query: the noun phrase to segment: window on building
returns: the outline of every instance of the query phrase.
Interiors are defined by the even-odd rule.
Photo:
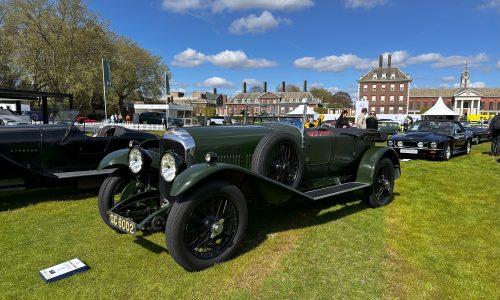
[[[389,107],[389,113],[392,114],[393,114],[394,110],[394,107]]]
[[[398,107],[398,112],[399,114],[403,113],[403,107],[399,106],[401,107]]]
[[[370,109],[371,112],[375,112],[375,107],[373,106],[371,106]]]
[[[418,101],[416,104],[416,110],[419,111],[420,109],[420,104]]]
[[[243,100],[242,98],[241,103],[245,103],[246,102],[244,98]]]
[[[373,79],[377,79],[378,77],[376,73],[373,74]]]
[[[390,97],[390,102],[394,102],[394,97],[392,94]]]
[[[377,91],[377,86],[374,84],[372,87],[372,91],[375,92]]]
[[[376,96],[371,96],[371,100],[372,102],[376,102]]]
[[[390,89],[390,91],[395,91],[395,85],[393,84],[391,84]]]
[[[404,91],[404,84],[400,84],[399,89],[400,91]]]
[[[484,110],[484,103],[482,100],[480,103],[480,110]]]
[[[386,79],[386,73],[383,73],[382,75],[382,79]]]
[[[413,110],[413,101],[412,101],[410,102],[409,103],[409,110]]]
[[[424,102],[423,107],[426,108],[428,107],[428,102]]]
[[[402,103],[404,98],[404,96],[400,95],[399,98],[399,102]]]
[[[385,87],[387,86],[383,85],[381,87],[381,91],[384,92],[385,91]]]
[[[257,97],[255,100],[255,103],[260,103],[260,101]]]
[[[381,96],[381,102],[385,102],[385,96]]]
[[[492,111],[494,110],[494,104],[495,103],[491,102],[489,104],[489,110]]]
[[[395,73],[391,73],[391,77],[389,78],[394,79],[396,78],[396,74]]]
[[[233,99],[235,100],[232,102],[237,104],[238,102],[238,100],[237,99]]]
[[[380,107],[379,109],[379,113],[382,114],[384,113],[384,107]]]
[[[280,110],[282,112],[284,112],[285,111],[285,107],[281,107]]]
[[[500,111],[500,102],[497,102],[497,110]]]
[[[363,88],[363,92],[367,92],[368,88],[368,85],[364,85]]]

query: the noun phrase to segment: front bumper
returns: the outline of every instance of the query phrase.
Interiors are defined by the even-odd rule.
[[[401,156],[408,157],[437,157],[441,155],[442,155],[442,153],[443,149],[438,148],[434,149],[425,148],[409,147],[392,147],[397,153],[401,158]]]

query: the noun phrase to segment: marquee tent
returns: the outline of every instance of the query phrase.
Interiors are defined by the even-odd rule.
[[[435,104],[428,110],[424,113],[422,114],[422,118],[425,119],[433,119],[454,120],[458,120],[458,119],[460,115],[459,113],[452,110],[446,106],[441,97],[439,97]]]

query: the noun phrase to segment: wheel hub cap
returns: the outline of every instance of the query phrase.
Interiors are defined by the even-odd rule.
[[[220,220],[212,224],[211,229],[211,237],[212,239],[217,236],[221,234],[223,232],[224,228],[224,219],[220,219]]]

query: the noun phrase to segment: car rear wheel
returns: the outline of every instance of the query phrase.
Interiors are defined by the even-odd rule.
[[[304,169],[303,157],[298,144],[291,135],[281,132],[273,132],[261,139],[254,152],[252,157],[251,170],[264,176],[296,189],[301,180]]]
[[[471,152],[471,144],[472,144],[470,140],[467,140],[466,143],[465,148],[466,154],[470,154]]]
[[[369,206],[374,207],[380,207],[388,204],[392,201],[393,197],[393,191],[395,175],[394,166],[391,160],[387,158],[382,158],[379,162],[374,173],[375,177],[373,179],[372,186],[366,189],[365,190],[365,200]]]
[[[167,247],[171,256],[180,266],[189,271],[198,271],[229,259],[237,249],[243,239],[248,220],[248,212],[246,200],[240,190],[233,185],[222,182],[211,182],[195,189],[192,193],[182,197],[182,202],[174,202],[168,217],[165,230]]]
[[[452,154],[452,148],[450,144],[448,143],[446,143],[443,148],[442,153],[442,160],[446,161],[450,159]]]
[[[121,169],[114,172],[106,178],[100,188],[98,195],[98,207],[100,215],[105,224],[117,232],[124,233],[111,225],[109,219],[107,212],[121,200],[125,199],[136,191],[136,185],[132,175],[126,169]]]

